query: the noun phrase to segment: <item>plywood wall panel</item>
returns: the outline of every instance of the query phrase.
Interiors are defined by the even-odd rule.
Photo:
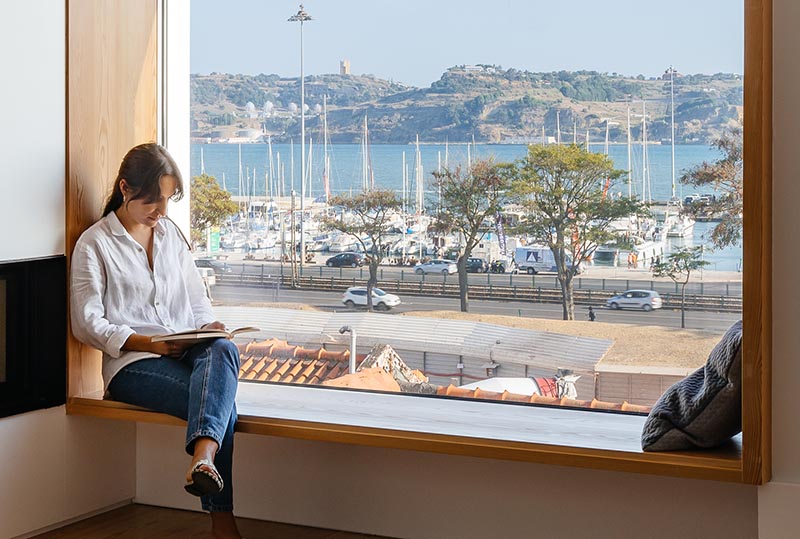
[[[81,233],[100,217],[105,198],[110,191],[119,163],[127,150],[137,144],[157,140],[158,77],[157,0],[69,0],[67,17],[68,61],[67,105],[68,109],[67,149],[68,165],[66,215],[66,251],[70,254]],[[102,389],[98,352],[82,345],[71,336],[68,349],[70,396],[90,395]]]

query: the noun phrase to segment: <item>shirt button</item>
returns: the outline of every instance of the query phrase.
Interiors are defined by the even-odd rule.
[[[157,306],[161,305],[160,304],[160,302],[156,301],[155,304]]]

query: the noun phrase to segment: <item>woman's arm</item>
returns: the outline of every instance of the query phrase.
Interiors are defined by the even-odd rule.
[[[106,270],[104,262],[96,246],[79,241],[72,255],[70,277],[70,314],[72,331],[77,339],[105,352],[115,358],[119,357],[123,346],[131,335],[135,333],[129,326],[110,323],[106,316],[106,311],[103,299],[107,284]]]
[[[152,342],[151,337],[134,333],[126,341],[122,348],[122,350],[148,352],[162,356],[179,357],[189,348],[198,342],[194,340],[156,342]]]

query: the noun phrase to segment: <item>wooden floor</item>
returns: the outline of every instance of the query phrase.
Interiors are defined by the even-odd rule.
[[[132,504],[79,522],[56,530],[35,536],[33,539],[180,539],[188,538],[211,539],[209,517],[203,513]],[[237,520],[241,532],[246,539],[377,539],[381,539],[376,536],[284,524],[241,518]]]

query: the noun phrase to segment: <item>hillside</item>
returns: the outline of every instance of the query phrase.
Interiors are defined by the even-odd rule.
[[[449,69],[428,88],[416,88],[366,75],[326,75],[306,77],[306,134],[318,140],[321,136],[323,94],[327,95],[329,136],[334,143],[353,143],[361,141],[364,118],[367,114],[371,143],[409,143],[418,133],[422,142],[464,141],[505,142],[541,139],[543,125],[548,136],[555,137],[557,123],[561,125],[562,140],[571,140],[576,127],[579,140],[585,140],[587,130],[592,141],[604,141],[608,117],[610,142],[626,142],[627,108],[631,108],[631,135],[635,141],[641,137],[642,99],[647,100],[648,140],[669,141],[669,76],[649,79],[588,71],[536,73],[492,66],[458,66]],[[256,135],[255,129],[269,133],[277,143],[300,138],[300,79],[261,74],[255,76],[214,73],[191,76],[193,137],[214,139]],[[737,74],[675,75],[676,142],[708,144],[739,119],[742,103],[742,80]]]

